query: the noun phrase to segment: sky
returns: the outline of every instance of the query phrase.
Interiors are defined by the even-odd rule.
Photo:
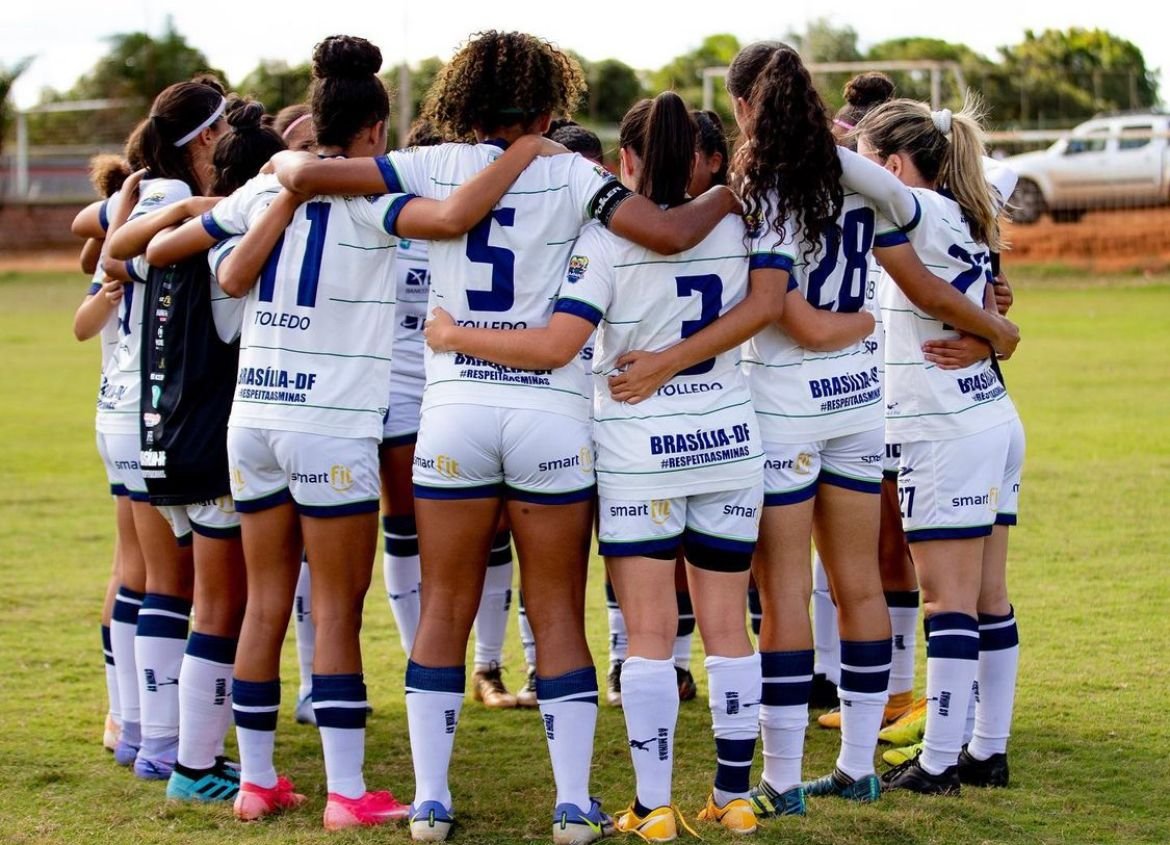
[[[723,6],[715,2],[628,0],[582,2],[441,0],[411,4],[356,0],[326,4],[287,0],[281,5],[244,0],[231,4],[168,0],[105,0],[101,2],[5,0],[0,16],[0,64],[7,66],[30,54],[37,59],[13,89],[13,100],[19,108],[36,104],[44,87],[67,89],[107,51],[106,35],[136,31],[160,34],[167,19],[233,81],[238,81],[264,58],[296,63],[307,60],[315,43],[329,34],[363,35],[381,48],[387,64],[450,56],[471,33],[484,29],[518,29],[540,35],[593,61],[613,57],[640,69],[655,69],[699,45],[707,35],[728,31],[745,43],[803,30],[808,21],[826,15],[834,25],[854,27],[862,48],[894,37],[927,36],[963,43],[991,57],[999,46],[1020,42],[1026,29],[1102,28],[1132,41],[1143,51],[1148,67],[1161,70],[1162,89],[1170,87],[1170,9],[1157,0],[984,0],[966,5],[978,10],[968,14],[959,3],[934,0],[868,2],[839,0],[831,4],[801,0],[743,0]],[[734,17],[719,17],[720,7],[734,11]],[[212,12],[231,8],[230,18]]]

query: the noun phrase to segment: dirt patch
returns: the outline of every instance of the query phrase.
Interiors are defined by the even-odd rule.
[[[80,240],[76,249],[59,249],[36,251],[16,251],[8,250],[0,251],[0,272],[27,272],[38,271],[75,272],[82,275],[79,260],[80,250]]]
[[[1012,263],[1053,263],[1102,271],[1143,270],[1156,272],[1170,268],[1170,208],[1090,212],[1076,223],[1055,223],[1047,216],[1032,225],[1008,225],[1004,231],[1012,248],[1005,259]]]

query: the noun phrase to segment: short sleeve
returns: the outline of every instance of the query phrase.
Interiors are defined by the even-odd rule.
[[[586,320],[597,326],[612,303],[614,278],[611,237],[599,224],[592,224],[583,229],[571,252],[553,313],[568,313]]]
[[[403,194],[408,193],[437,199],[431,177],[436,157],[445,145],[428,147],[417,147],[392,151],[375,159],[385,183],[388,194]]]
[[[578,154],[574,154],[568,170],[568,186],[576,208],[580,210],[582,223],[592,220],[599,220],[603,225],[607,225],[617,207],[630,193],[614,176],[602,166],[588,160]]]
[[[147,184],[137,203],[127,219],[132,220],[156,210],[186,199],[193,195],[186,183],[175,179],[154,179]]]
[[[258,213],[269,204],[279,194],[280,186],[275,176],[268,174],[261,174],[247,182],[229,196],[219,202],[210,210],[202,215],[201,221],[206,232],[217,241],[245,233]]]
[[[793,221],[785,219],[777,227],[770,219],[753,223],[750,233],[749,256],[749,270],[774,269],[792,273],[801,238]],[[769,207],[774,208],[774,203],[769,203]]]
[[[392,236],[397,236],[397,219],[402,210],[409,201],[416,198],[414,194],[391,193],[364,197],[355,197],[349,200],[349,208],[354,219],[364,226]]]
[[[216,244],[207,252],[210,271],[210,300],[213,319],[217,334],[224,343],[234,342],[240,335],[241,331],[246,298],[234,298],[225,293],[218,285],[218,271],[223,261],[227,258],[242,239],[242,236],[233,236]]]

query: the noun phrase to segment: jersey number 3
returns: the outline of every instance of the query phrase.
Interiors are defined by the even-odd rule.
[[[721,314],[723,285],[719,275],[705,274],[701,275],[676,277],[676,288],[678,297],[689,297],[696,293],[700,294],[701,308],[699,320],[682,320],[681,337],[684,339],[696,333],[714,321]],[[708,358],[678,373],[678,375],[700,375],[712,371],[716,359]]]

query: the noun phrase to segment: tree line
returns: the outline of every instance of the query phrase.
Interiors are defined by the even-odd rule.
[[[934,60],[957,62],[966,86],[980,93],[987,104],[992,125],[998,128],[1064,128],[1102,111],[1152,108],[1158,101],[1157,80],[1137,46],[1106,31],[1081,29],[1026,31],[1019,43],[1001,47],[994,58],[985,57],[963,44],[923,37],[906,37],[883,41],[862,51],[856,30],[821,19],[813,21],[801,32],[789,32],[783,39],[798,49],[807,62]],[[138,31],[109,37],[110,50],[67,91],[45,91],[43,102],[113,98],[130,103],[123,112],[104,115],[100,121],[74,113],[31,115],[29,129],[31,144],[67,143],[66,138],[111,144],[120,142],[154,96],[169,84],[208,71],[231,83],[231,89],[262,101],[270,112],[305,99],[311,76],[309,62],[291,64],[278,60],[263,60],[241,80],[229,80],[169,22],[159,37]],[[717,33],[655,71],[639,70],[618,59],[590,60],[576,54],[589,83],[589,94],[577,119],[595,125],[615,125],[633,102],[648,94],[672,88],[697,107],[702,101],[702,69],[727,65],[742,45],[734,35]],[[410,97],[416,112],[444,61],[433,56],[410,68]],[[0,68],[0,138],[6,137],[12,125],[6,93],[30,60]],[[891,72],[900,95],[929,101],[931,92],[929,73]],[[839,107],[846,74],[819,75],[817,84],[830,107]],[[953,75],[945,76],[941,93],[947,105],[960,106],[964,94]],[[714,105],[728,124],[731,119],[730,102],[719,84]],[[398,70],[389,59],[383,76],[392,89],[398,87]]]

